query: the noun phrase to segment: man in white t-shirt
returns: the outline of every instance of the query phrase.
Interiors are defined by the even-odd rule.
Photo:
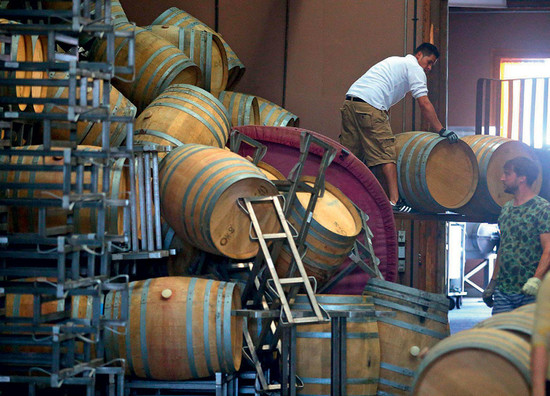
[[[453,143],[458,142],[458,137],[454,132],[446,130],[438,119],[434,108],[427,95],[428,94],[426,73],[430,71],[439,57],[439,52],[435,46],[429,43],[423,43],[416,49],[414,54],[403,57],[390,57],[374,65],[350,87],[346,95],[346,99],[341,109],[342,121],[342,131],[339,141],[370,168],[380,166],[387,185],[390,202],[396,211],[407,211],[411,210],[399,197],[397,178],[395,139],[389,121],[388,112],[391,107],[404,98],[409,91],[418,102],[422,115],[428,122],[433,130]]]

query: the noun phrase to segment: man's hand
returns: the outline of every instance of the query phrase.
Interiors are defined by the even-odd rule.
[[[522,288],[522,292],[527,295],[529,295],[536,296],[540,285],[542,281],[538,278],[536,277],[532,277],[528,279],[528,280],[523,286]]]
[[[492,278],[488,285],[485,289],[482,294],[482,298],[486,305],[491,308],[494,304],[493,296],[496,284],[496,281]]]
[[[454,143],[458,142],[459,138],[457,134],[455,132],[442,128],[439,132],[439,136],[445,138],[449,141],[450,144],[454,144]]]

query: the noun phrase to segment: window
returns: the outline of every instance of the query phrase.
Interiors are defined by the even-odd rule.
[[[500,126],[499,135],[522,141],[533,147],[538,148],[550,146],[549,125],[549,100],[550,58],[512,58],[500,57],[499,66],[499,77],[501,81]]]

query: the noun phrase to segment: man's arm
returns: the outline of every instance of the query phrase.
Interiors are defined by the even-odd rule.
[[[428,121],[431,126],[433,131],[437,133],[444,127],[439,120],[432,104],[427,95],[417,98],[418,103],[420,107],[423,118]]]
[[[535,272],[534,276],[542,280],[550,267],[550,233],[540,234],[540,240],[542,245],[543,251],[539,263]]]
[[[540,238],[543,250],[542,254],[535,272],[533,277],[529,278],[528,280],[522,288],[522,292],[529,295],[537,295],[537,294],[541,281],[550,267],[550,233],[543,233],[545,234],[540,234]]]

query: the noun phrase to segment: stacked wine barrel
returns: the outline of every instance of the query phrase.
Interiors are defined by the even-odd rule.
[[[540,167],[540,163],[533,149],[521,142],[497,136],[481,135],[464,136],[458,143],[453,144],[431,132],[404,132],[396,135],[398,183],[400,196],[417,211],[437,213],[450,211],[480,218],[494,219],[500,212],[501,207],[508,201],[512,199],[512,195],[505,193],[500,179],[505,161],[521,156],[533,159]],[[534,192],[539,193],[542,182],[542,171],[533,186]]]

